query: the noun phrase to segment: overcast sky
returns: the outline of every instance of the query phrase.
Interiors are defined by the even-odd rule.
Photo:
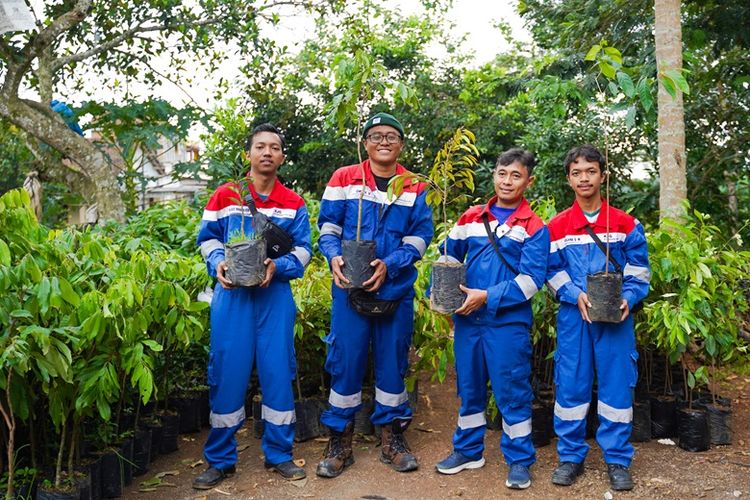
[[[456,0],[447,17],[456,24],[452,34],[455,38],[465,33],[469,35],[463,47],[466,52],[475,54],[472,66],[477,66],[489,61],[498,53],[508,47],[496,26],[500,21],[510,24],[514,38],[522,40],[530,40],[530,36],[515,10],[516,0]],[[290,51],[296,52],[295,44],[301,39],[300,33],[312,33],[314,26],[313,21],[300,16],[292,17],[284,15],[279,26],[273,29],[273,36],[281,43],[288,45]],[[182,85],[199,106],[210,109],[220,104],[211,97],[220,75],[203,75],[194,79],[194,84]],[[62,95],[56,97],[77,105],[91,97],[106,101],[117,100],[123,96],[112,95],[106,88],[106,82],[92,82],[88,92],[78,92],[68,89],[60,89]],[[129,88],[145,97],[149,96],[163,98],[179,105],[189,100],[183,91],[165,81],[164,84],[157,88],[145,87],[139,89]],[[399,9],[406,15],[421,13],[421,7],[418,0],[381,0],[390,7]],[[230,62],[223,67],[222,75],[231,81],[238,76],[235,69],[238,64]],[[43,0],[32,0],[32,5],[40,18],[43,4]],[[431,55],[440,57],[440,49],[436,47],[431,49]]]

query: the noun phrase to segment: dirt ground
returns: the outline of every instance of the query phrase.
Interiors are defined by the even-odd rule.
[[[295,459],[303,459],[308,476],[304,481],[289,482],[264,469],[259,440],[254,438],[250,421],[239,433],[238,440],[241,451],[236,474],[212,490],[203,493],[192,489],[190,483],[204,468],[201,451],[207,432],[181,436],[180,451],[153,461],[149,472],[135,481],[125,492],[124,498],[218,499],[291,498],[356,499],[511,498],[607,498],[618,497],[684,499],[691,498],[750,498],[750,377],[733,376],[725,392],[733,399],[734,438],[731,446],[712,447],[708,452],[690,453],[675,446],[660,444],[655,441],[635,444],[636,456],[632,468],[636,482],[635,490],[625,493],[610,491],[605,466],[596,443],[592,441],[585,472],[571,488],[559,487],[551,484],[550,477],[557,462],[554,442],[537,450],[538,461],[532,468],[533,483],[529,489],[521,491],[509,490],[503,485],[508,470],[499,451],[500,432],[488,431],[486,437],[486,465],[481,469],[464,471],[454,476],[441,475],[435,471],[434,464],[449,453],[459,402],[455,392],[455,379],[451,378],[443,384],[420,380],[420,399],[413,423],[406,435],[412,449],[420,460],[420,470],[401,475],[378,461],[379,451],[373,438],[356,440],[354,448],[356,463],[335,479],[322,479],[315,476],[315,467],[325,448],[325,441],[318,439],[295,445]],[[160,474],[163,486],[141,485]],[[150,486],[154,491],[142,492]]]

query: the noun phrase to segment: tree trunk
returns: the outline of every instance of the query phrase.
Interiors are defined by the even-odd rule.
[[[682,203],[687,197],[684,108],[682,93],[678,88],[674,99],[660,83],[658,89],[658,151],[660,190],[659,204],[661,217],[682,218],[685,213]],[[663,75],[665,71],[672,70],[682,71],[682,45],[680,7],[680,0],[655,0],[655,49],[658,75]]]
[[[5,96],[0,95],[0,115],[39,140],[49,145],[63,154],[77,167],[77,171],[85,176],[88,182],[79,191],[85,200],[97,203],[99,221],[113,220],[124,221],[124,207],[116,177],[105,154],[94,146],[91,142],[75,133],[66,127],[61,127],[52,111],[42,110],[26,101],[15,99],[4,99]]]

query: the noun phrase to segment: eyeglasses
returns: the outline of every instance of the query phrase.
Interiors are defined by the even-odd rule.
[[[370,141],[371,143],[376,144],[380,143],[385,137],[388,144],[395,144],[400,142],[401,138],[398,134],[392,133],[385,134],[379,133],[374,133],[367,136],[366,139]]]

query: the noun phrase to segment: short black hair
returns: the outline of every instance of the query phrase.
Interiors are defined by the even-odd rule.
[[[517,161],[526,167],[529,176],[532,175],[536,162],[535,156],[532,152],[519,148],[513,148],[504,152],[498,157],[495,168],[502,166],[507,166]]]
[[[588,144],[586,144],[581,146],[575,147],[568,152],[564,162],[566,176],[569,175],[570,169],[570,165],[579,158],[583,158],[590,163],[597,162],[599,166],[600,173],[604,173],[606,166],[606,160],[600,151],[595,146]]]
[[[282,153],[284,153],[286,148],[286,144],[284,135],[279,128],[272,124],[268,122],[260,124],[254,127],[248,136],[245,143],[245,151],[249,151],[252,145],[254,137],[260,133],[265,132],[270,132],[276,134],[279,138],[281,143]]]

